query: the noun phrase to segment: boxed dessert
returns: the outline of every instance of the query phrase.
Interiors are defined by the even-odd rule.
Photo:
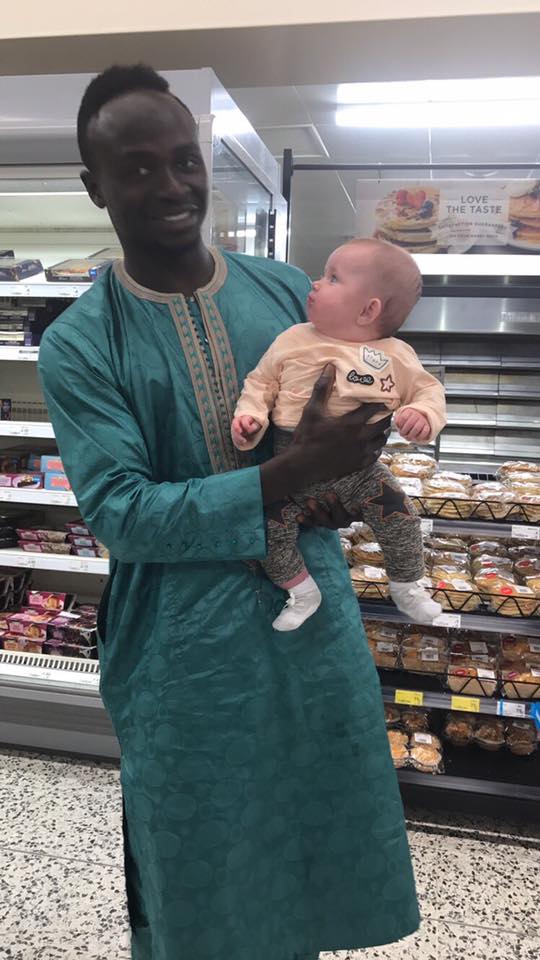
[[[61,458],[56,454],[52,455],[42,455],[40,459],[40,465],[38,469],[43,473],[56,472],[61,473],[65,473]]]
[[[49,282],[74,283],[86,282],[90,283],[102,274],[108,267],[112,261],[98,258],[82,258],[78,259],[71,259],[63,261],[46,269],[45,273],[46,277]]]
[[[7,257],[5,258],[0,258],[0,281],[19,281],[38,274],[43,271],[42,263],[36,259],[19,259]]]
[[[71,486],[66,474],[61,472],[52,471],[44,474],[44,489],[53,491],[56,490],[71,491]]]
[[[27,596],[27,603],[28,607],[59,613],[61,611],[69,611],[73,605],[75,599],[74,595],[65,593],[52,592],[29,590]]]
[[[43,489],[43,475],[39,473],[0,473],[0,487],[6,488],[10,487],[20,489]]]

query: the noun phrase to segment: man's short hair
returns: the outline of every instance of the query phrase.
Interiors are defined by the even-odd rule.
[[[129,66],[113,65],[92,79],[84,94],[79,108],[77,120],[77,136],[79,149],[82,160],[86,167],[90,168],[93,161],[91,148],[88,139],[88,128],[91,121],[108,102],[122,95],[138,91],[151,91],[170,95],[192,116],[188,107],[171,92],[168,81],[151,67],[143,63]]]

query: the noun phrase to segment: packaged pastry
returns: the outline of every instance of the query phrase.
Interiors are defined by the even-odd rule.
[[[400,709],[394,704],[385,702],[384,705],[385,716],[385,720],[387,728],[395,727],[399,725],[401,718]]]
[[[534,557],[528,556],[522,556],[520,559],[513,561],[514,565],[514,572],[520,577],[526,578],[530,577],[532,578],[540,576],[540,559],[538,556]]]
[[[422,465],[405,461],[400,461],[395,458],[390,467],[391,473],[398,478],[403,478],[421,480],[431,475],[431,469],[426,465]]]
[[[520,699],[527,700],[540,699],[540,667],[520,660],[516,661],[505,661],[500,664],[500,673],[503,683],[503,695],[509,699]]]
[[[445,485],[453,487],[457,485],[461,487],[465,490],[471,490],[473,483],[472,478],[470,475],[449,471],[440,471],[435,475],[440,481],[443,488]]]
[[[519,661],[528,662],[532,664],[540,663],[540,638],[532,638],[519,636],[507,635],[501,637],[500,644],[503,659],[509,661]]]
[[[525,586],[526,586],[533,591],[535,597],[540,598],[540,574],[535,574],[535,575],[524,577]]]
[[[448,661],[448,654],[444,642],[437,639],[426,638],[424,643],[419,646],[403,642],[401,650],[401,661],[404,669],[416,673],[445,673]]]
[[[468,572],[470,568],[470,561],[467,552],[460,552],[436,550],[431,552],[429,558],[432,566],[447,565],[464,572]]]
[[[472,514],[475,518],[479,518],[491,520],[497,520],[506,519],[509,515],[515,503],[515,498],[511,492],[506,488],[500,490],[492,489],[486,489],[487,484],[483,487],[474,487],[472,493],[472,498],[475,503]],[[493,488],[503,487],[502,485],[494,483]]]
[[[483,749],[495,752],[502,748],[504,744],[504,723],[500,718],[488,717],[480,717],[477,721],[474,733],[474,742]]]
[[[467,654],[463,645],[455,644],[451,649],[447,675],[448,688],[454,693],[478,697],[490,697],[495,695],[497,688],[496,658],[489,655],[481,655],[473,656]]]
[[[532,590],[528,587],[513,583],[507,583],[496,577],[489,592],[485,594],[490,609],[501,615],[511,617],[520,617],[533,616],[538,610],[540,602]]]
[[[458,488],[456,488],[445,492],[441,491],[435,495],[424,496],[423,501],[424,508],[433,516],[448,519],[461,519],[465,520],[469,518],[473,510],[473,501],[469,498],[469,494]]]
[[[481,594],[483,601],[488,603],[492,594],[500,592],[505,585],[513,585],[517,583],[513,573],[506,570],[499,570],[489,567],[479,569],[481,570],[474,576],[474,584]]]
[[[401,768],[407,765],[409,759],[408,742],[408,736],[400,731],[390,729],[387,731],[391,754],[395,768]]]
[[[422,467],[428,471],[430,475],[436,471],[437,464],[433,457],[426,454],[413,451],[396,453],[394,457],[394,462],[401,464],[410,464]]]
[[[367,599],[383,599],[387,598],[389,594],[388,583],[388,578],[383,568],[367,565],[356,565],[350,568],[350,573],[353,589],[358,596]]]
[[[340,539],[340,543],[345,559],[350,566],[353,562],[352,551],[352,545],[350,541],[344,539]]]
[[[429,729],[429,715],[425,710],[412,708],[408,708],[401,711],[401,723],[408,735],[412,735],[421,732],[427,732]]]
[[[65,543],[25,541],[18,541],[18,547],[26,552],[35,553],[58,554],[71,554],[71,544]]]
[[[427,547],[433,551],[448,552],[463,554],[467,554],[467,545],[464,540],[456,537],[444,537],[434,536],[428,538],[425,542]]]
[[[487,554],[481,554],[473,557],[471,561],[471,570],[474,576],[486,570],[490,570],[493,572],[499,572],[501,575],[506,574],[513,580],[514,563],[510,557],[494,556]]]
[[[474,585],[468,580],[464,578],[454,576],[439,580],[435,584],[436,589],[432,599],[440,603],[444,610],[464,613],[474,611],[480,606],[481,600],[479,593],[475,591]]]
[[[91,532],[86,524],[81,520],[73,522],[66,523],[66,528],[70,534],[74,535],[83,536],[92,536]],[[358,525],[352,523],[351,527],[354,528]]]
[[[46,277],[49,282],[91,282],[99,277],[109,266],[112,260],[103,260],[96,258],[82,258],[66,260],[46,269],[45,273]]]
[[[379,457],[379,462],[384,465],[389,466],[392,462],[393,456],[388,450],[383,450]]]
[[[507,550],[504,541],[496,540],[484,540],[472,542],[469,547],[471,555],[476,556],[476,555],[507,556]]]
[[[36,259],[19,259],[7,257],[5,258],[0,258],[0,281],[19,281],[43,272],[43,267],[41,262]]]
[[[443,735],[455,746],[467,746],[472,742],[474,734],[475,722],[474,718],[469,714],[454,712],[449,714],[446,719],[443,731]]]
[[[29,529],[22,529],[18,528],[16,532],[19,540],[50,542],[65,543],[67,539],[67,535],[64,531]]]
[[[537,737],[536,728],[534,722],[526,719],[515,719],[508,723],[506,729],[506,743],[511,752],[518,756],[529,756],[533,754],[537,748]]]
[[[429,773],[436,773],[441,772],[442,764],[442,750],[440,740],[432,734],[428,733],[416,733],[411,738],[409,750],[411,765],[420,772]]]
[[[382,566],[384,563],[384,558],[382,550],[379,544],[373,541],[369,542],[364,540],[360,540],[352,546],[352,556],[355,563],[360,564],[366,564],[374,566]]]
[[[0,487],[6,488],[10,487],[20,489],[43,489],[44,479],[42,474],[29,472],[20,474],[0,473]]]
[[[425,480],[423,485],[425,494],[431,494],[448,496],[452,496],[453,492],[464,493],[464,488],[462,484],[454,481],[450,481],[445,479],[444,475],[440,474],[436,474]]]
[[[376,666],[386,669],[394,669],[398,666],[399,656],[399,645],[390,641],[380,640],[373,640],[368,637],[368,643]]]
[[[31,638],[45,640],[47,637],[47,629],[48,621],[52,618],[52,614],[24,611],[20,611],[19,613],[8,616],[8,631],[12,634],[16,634]]]
[[[497,475],[504,478],[509,474],[524,473],[540,473],[540,463],[536,462],[516,461],[507,461],[500,466],[497,471]]]
[[[528,523],[536,523],[540,521],[540,494],[516,493],[515,499],[516,503],[516,509]]]
[[[423,495],[423,489],[422,480],[419,478],[398,476],[397,479],[403,492],[412,499],[415,500]]]
[[[27,603],[29,607],[52,612],[57,613],[70,610],[74,602],[74,595],[66,593],[53,592],[30,590],[27,595]]]

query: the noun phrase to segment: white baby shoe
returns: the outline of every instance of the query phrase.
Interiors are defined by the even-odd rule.
[[[442,613],[442,606],[433,600],[426,589],[419,582],[397,582],[389,581],[389,588],[390,594],[397,608],[414,622],[429,624]]]
[[[321,594],[314,580],[310,577],[289,591],[289,597],[283,609],[273,623],[274,629],[278,631],[291,631],[297,629],[319,608],[322,599]]]

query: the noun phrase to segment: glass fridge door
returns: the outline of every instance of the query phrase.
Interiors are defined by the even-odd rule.
[[[212,243],[229,251],[249,254],[264,257],[268,257],[268,233],[269,219],[272,208],[272,195],[255,176],[236,156],[221,138],[215,138],[213,149],[212,178]]]

